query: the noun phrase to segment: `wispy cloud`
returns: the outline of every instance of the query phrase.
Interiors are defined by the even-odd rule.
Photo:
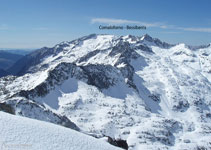
[[[211,28],[197,27],[180,27],[173,25],[171,25],[159,22],[148,22],[132,20],[121,19],[107,18],[92,18],[91,21],[92,24],[99,23],[111,25],[116,25],[131,24],[142,25],[148,27],[155,27],[163,29],[168,29],[177,30],[186,31],[203,32],[211,33]],[[174,32],[177,33],[179,32]]]
[[[168,31],[164,32],[160,32],[160,33],[169,34],[180,34],[181,32],[174,31],[176,32],[172,31]]]
[[[105,18],[92,18],[91,21],[91,23],[100,23],[112,25],[115,24],[115,25],[130,24],[136,24],[145,26],[150,27],[162,27],[165,25],[161,23],[151,23],[139,21],[129,20],[121,19]]]
[[[36,27],[38,28],[33,28],[33,30],[42,31],[49,30],[49,28],[45,27]]]
[[[211,34],[211,28],[203,28],[199,27],[201,28],[187,27],[188,28],[181,27],[176,28],[182,30],[186,31],[190,31],[203,32],[210,32]]]

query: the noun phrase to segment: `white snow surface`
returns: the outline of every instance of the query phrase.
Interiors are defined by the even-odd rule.
[[[49,123],[44,122],[23,117],[17,116],[2,112],[0,112],[0,149],[3,150],[116,150],[120,149],[109,144],[103,141],[87,135],[81,133],[70,129]]]

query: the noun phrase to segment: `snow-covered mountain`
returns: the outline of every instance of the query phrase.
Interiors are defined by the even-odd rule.
[[[0,109],[15,114],[59,124],[99,138],[107,136],[117,140],[126,140],[130,150],[143,149],[206,149],[211,149],[211,46],[190,47],[184,44],[169,44],[147,35],[141,37],[131,36],[96,35],[94,34],[69,42],[63,42],[52,48],[43,48],[26,56],[28,59],[27,63],[16,73],[23,76],[9,76],[0,78],[0,93],[1,105]]]

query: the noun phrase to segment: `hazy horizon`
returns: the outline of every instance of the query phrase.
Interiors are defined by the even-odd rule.
[[[53,47],[58,44],[66,41],[60,41],[60,42],[54,44],[48,45],[44,45],[40,47],[33,47],[35,48],[31,47],[27,48],[28,47],[22,47],[24,48],[20,47],[15,48],[17,47],[10,47],[12,48],[8,47],[4,47],[6,48],[2,47],[2,49],[0,46],[0,50],[30,50],[28,51],[33,50],[39,49],[43,47]],[[179,43],[174,43],[168,42],[166,43],[173,44],[181,44],[183,43],[189,46],[196,46],[207,45],[211,44],[211,42],[209,43],[194,45],[187,44],[183,42]],[[69,40],[65,40],[67,41],[71,41],[76,39],[81,37],[76,37],[76,38]],[[115,35],[118,36],[125,36],[130,35],[132,34],[129,34],[125,35]],[[163,42],[167,42],[163,40],[161,40],[163,39],[157,38]],[[144,34],[142,35],[140,35],[140,37],[146,35]],[[150,35],[152,38],[156,38],[158,37],[154,37]],[[88,35],[83,35],[86,36]],[[95,34],[94,32],[93,34]],[[84,36],[80,36],[82,37]]]

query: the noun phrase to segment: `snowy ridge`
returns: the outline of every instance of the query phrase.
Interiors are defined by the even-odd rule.
[[[120,149],[110,145],[104,141],[95,139],[95,138],[88,136],[70,129],[65,128],[55,125],[35,120],[17,116],[11,115],[0,111],[0,126],[1,130],[0,135],[0,150],[6,150],[10,149],[17,150],[21,149],[40,150],[88,150],[86,149],[93,150],[116,150]]]
[[[128,35],[130,36],[97,35],[93,34],[70,42],[64,42],[59,44],[45,52],[44,56],[37,52],[39,57],[43,59],[36,64],[29,66],[24,75],[19,77],[8,76],[0,79],[1,88],[0,93],[1,102],[11,105],[11,100],[16,114],[33,118],[40,119],[26,111],[19,113],[24,107],[17,105],[15,99],[29,100],[40,105],[40,108],[48,110],[53,114],[66,117],[76,124],[82,132],[101,138],[101,137],[108,136],[114,139],[121,139],[126,140],[130,150],[141,149],[188,149],[192,150],[205,148],[209,149],[211,146],[209,141],[211,132],[211,58],[211,46],[192,48],[184,44],[172,45],[146,35],[139,37]],[[40,116],[45,116],[41,110]],[[57,123],[54,120],[49,122]]]

